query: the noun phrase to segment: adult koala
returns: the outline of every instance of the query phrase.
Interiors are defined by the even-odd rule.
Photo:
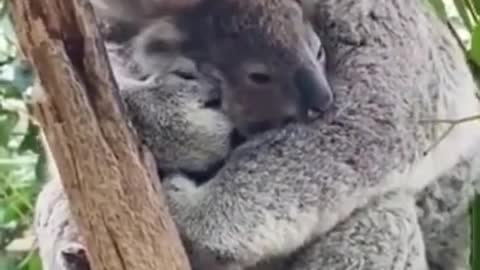
[[[233,152],[222,169],[205,185],[197,187],[184,177],[172,177],[167,184],[173,214],[181,232],[196,250],[215,255],[224,266],[242,268],[273,258],[287,256],[300,250],[301,254],[285,269],[345,269],[347,265],[355,265],[354,269],[425,269],[418,231],[415,223],[413,194],[424,188],[464,159],[469,159],[478,150],[480,125],[476,121],[457,126],[435,147],[426,152],[449,126],[448,124],[425,123],[427,119],[459,119],[480,113],[473,80],[462,53],[446,27],[419,0],[396,0],[380,2],[369,0],[326,0],[315,3],[315,25],[329,60],[328,70],[336,107],[330,118],[315,121],[307,125],[295,124],[261,134]],[[400,189],[398,194],[381,198],[365,211],[374,211],[356,219],[350,215],[379,195]]]
[[[325,119],[320,119],[308,124],[293,124],[255,136],[229,155],[224,166],[206,184],[198,186],[182,174],[169,174],[165,177],[167,192],[175,220],[191,252],[192,264],[200,269],[243,269],[249,267],[260,269],[349,269],[426,269],[422,238],[416,217],[414,194],[457,165],[464,159],[469,160],[478,148],[480,127],[475,121],[456,126],[450,134],[428,153],[423,153],[448,126],[419,122],[424,119],[457,119],[478,114],[478,104],[475,98],[473,81],[460,51],[446,29],[417,0],[395,0],[379,3],[369,0],[323,0],[315,4],[316,29],[320,35],[329,58],[330,81],[335,92],[336,109]],[[144,117],[148,110],[140,110]]]
[[[176,176],[167,172],[196,170],[200,168],[216,167],[216,162],[226,159],[230,148],[233,127],[225,116],[205,105],[217,99],[217,91],[201,80],[189,80],[184,78],[198,74],[187,59],[178,58],[163,77],[151,77],[146,84],[139,79],[145,76],[129,56],[129,47],[125,47],[109,44],[108,49],[115,73],[120,82],[121,94],[128,107],[134,123],[158,157],[166,178],[172,180]],[[322,260],[335,258],[328,250],[344,252],[348,250],[367,251],[367,246],[358,246],[368,244],[370,248],[380,246],[393,241],[397,246],[401,237],[403,245],[395,247],[403,251],[413,248],[418,252],[418,257],[399,260],[398,265],[423,258],[423,245],[412,203],[403,205],[407,202],[413,202],[412,197],[399,192],[383,196],[355,214],[330,234],[315,241],[315,248],[305,248],[285,258],[267,260],[252,268],[256,270],[275,269],[290,269],[290,264],[308,263],[313,266],[326,264]],[[35,228],[39,240],[40,252],[45,269],[56,270],[88,270],[89,266],[84,246],[75,224],[71,218],[66,198],[58,176],[54,174],[43,190],[38,199],[35,221]],[[219,264],[208,254],[199,254],[189,250],[194,269],[227,269]],[[374,257],[364,252],[361,259],[377,263],[386,268],[392,262],[387,259],[377,260],[378,256],[396,256],[398,252],[387,249]],[[400,226],[397,236],[390,233],[392,224]],[[339,270],[346,266],[345,261],[336,261],[336,266]],[[355,241],[351,241],[352,234],[361,236]],[[187,248],[191,248],[188,239],[184,239]],[[177,187],[168,185],[167,187],[175,189]],[[415,240],[406,240],[407,236]],[[57,171],[52,167],[52,174]],[[155,137],[149,134],[154,131]],[[158,109],[164,113],[158,114]],[[359,262],[353,262],[357,267]]]

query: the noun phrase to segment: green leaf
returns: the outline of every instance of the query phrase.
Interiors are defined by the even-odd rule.
[[[9,111],[0,111],[0,146],[7,146],[11,138],[11,135],[15,126],[17,125],[19,118],[19,117],[18,113]]]
[[[471,249],[471,258],[470,256],[471,269],[476,270],[480,269],[480,195],[477,194],[472,205],[471,210],[471,226],[472,230]]]
[[[7,81],[3,80],[0,79],[0,95],[1,97],[6,99],[10,98],[17,99],[17,100],[22,99],[22,91],[21,91],[15,87],[11,81]]]
[[[472,0],[473,5],[475,9],[475,12],[478,14],[480,14],[480,0]]]
[[[21,152],[29,151],[29,150],[34,152],[37,153],[40,151],[41,144],[39,136],[40,128],[30,121],[27,131],[27,133],[24,137],[18,149]]]
[[[428,0],[430,4],[434,9],[437,15],[442,21],[446,21],[448,17],[447,16],[446,8],[445,7],[444,0]]]
[[[41,270],[42,268],[41,260],[39,256],[37,255],[33,255],[35,256],[30,257],[30,259],[28,263],[28,268],[24,270]]]
[[[3,256],[1,257],[0,258],[0,269],[5,270],[16,270],[15,260],[9,256]]]
[[[470,17],[469,12],[467,9],[467,8],[466,4],[464,0],[453,0],[459,14],[462,20],[466,27],[469,31],[472,31],[473,27]]]
[[[476,66],[480,68],[480,25],[476,25],[474,29],[472,34],[471,47],[468,53],[468,58],[473,61]]]
[[[37,163],[35,167],[35,175],[39,183],[43,183],[47,180],[48,176],[47,158],[46,154],[45,149],[41,148],[39,152],[39,157]]]
[[[18,225],[18,221],[22,218],[22,211],[16,208],[16,204],[19,202],[11,202],[5,209],[3,224],[11,224],[9,225],[15,227]],[[7,199],[11,200],[8,198],[7,198]]]

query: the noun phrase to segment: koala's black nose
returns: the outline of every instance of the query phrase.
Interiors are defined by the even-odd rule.
[[[326,72],[320,69],[316,69],[308,67],[301,67],[295,72],[294,77],[294,84],[297,89],[299,93],[300,99],[300,107],[301,111],[305,112],[309,110],[321,111],[325,111],[329,108],[333,101],[333,96],[331,88],[326,76]]]

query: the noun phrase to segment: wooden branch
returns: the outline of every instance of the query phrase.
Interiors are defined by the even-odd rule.
[[[65,188],[73,214],[87,245],[91,267],[96,270],[134,270],[184,270],[191,269],[158,185],[159,181],[151,155],[137,141],[124,112],[106,55],[105,49],[97,28],[90,3],[86,0],[12,0],[12,6],[15,25],[22,51],[32,64],[45,91],[44,100],[32,106],[33,114],[42,124]]]

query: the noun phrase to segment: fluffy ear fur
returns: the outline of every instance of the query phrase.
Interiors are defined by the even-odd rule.
[[[206,0],[90,0],[98,16],[102,19],[134,23],[138,24],[154,16],[165,15],[171,15],[192,7]]]

